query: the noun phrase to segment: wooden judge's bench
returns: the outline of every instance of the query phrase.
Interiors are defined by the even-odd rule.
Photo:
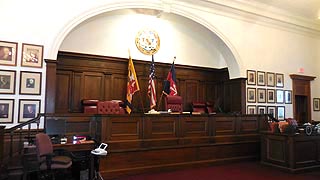
[[[158,172],[193,167],[208,166],[212,164],[243,160],[258,159],[260,152],[260,131],[267,129],[268,126],[265,115],[248,115],[220,114],[211,115],[205,114],[201,115],[181,114],[155,114],[91,115],[78,113],[78,114],[59,115],[59,119],[66,119],[66,135],[71,136],[76,132],[79,134],[89,134],[97,140],[108,144],[108,155],[100,158],[100,166],[99,171],[103,178],[108,179],[147,172]]]

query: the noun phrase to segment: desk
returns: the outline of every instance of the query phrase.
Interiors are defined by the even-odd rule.
[[[316,168],[320,168],[320,135],[316,135],[308,136],[304,134],[300,134],[292,135],[276,133],[266,132],[262,132],[261,139],[261,163],[267,165],[283,169],[288,171],[293,172],[303,171]]]
[[[71,143],[61,144],[53,144],[53,149],[55,150],[62,149],[67,151],[73,154],[73,162],[77,162],[72,164],[73,168],[74,176],[80,176],[76,179],[81,179],[80,177],[81,175],[80,174],[81,168],[83,164],[81,163],[86,163],[86,165],[88,169],[88,176],[90,180],[93,175],[94,169],[94,160],[91,154],[91,150],[95,149],[95,145],[94,141],[86,141],[83,143],[75,144]]]

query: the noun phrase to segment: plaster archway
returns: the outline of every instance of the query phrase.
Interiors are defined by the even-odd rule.
[[[133,5],[128,3],[121,3],[117,4],[105,4],[105,6],[97,8],[84,12],[75,18],[66,25],[56,36],[55,40],[50,45],[48,52],[48,57],[52,59],[56,59],[60,47],[63,41],[70,32],[77,26],[81,23],[88,19],[98,15],[104,13],[111,11],[124,9],[137,8],[144,8],[151,9],[164,10],[163,6],[157,4],[149,3],[138,4]],[[192,20],[193,21],[207,28],[218,37],[219,37],[218,41],[221,46],[220,51],[225,60],[229,70],[229,75],[231,79],[241,77],[242,62],[239,55],[234,47],[230,41],[218,30],[214,26],[214,25],[207,21],[202,17],[198,16],[197,14],[193,14],[182,9],[176,8],[171,8],[170,12]]]

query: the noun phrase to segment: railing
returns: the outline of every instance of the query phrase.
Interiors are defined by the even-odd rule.
[[[36,123],[36,129],[32,129],[35,130],[37,134],[39,132],[40,118],[45,115],[40,113],[35,118],[17,125],[11,128],[7,129],[5,129],[5,134],[9,134],[10,136],[9,159],[10,158],[11,158],[15,152],[21,153],[23,149],[23,142],[26,137],[26,140],[27,138],[30,144],[30,139],[32,139],[31,129],[31,125],[35,123]],[[14,138],[17,133],[18,135],[18,149],[14,152],[13,146]],[[25,130],[28,131],[25,133],[24,129],[27,125],[29,127]],[[24,138],[22,134],[26,134],[26,136]]]

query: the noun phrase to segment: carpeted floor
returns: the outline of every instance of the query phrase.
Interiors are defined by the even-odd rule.
[[[278,169],[272,167],[268,167],[263,165],[256,161],[250,162],[242,162],[234,163],[223,165],[218,165],[210,167],[202,168],[197,168],[164,173],[146,174],[131,176],[118,179],[116,180],[320,180],[320,170],[315,170],[310,172],[294,174],[282,171]]]

